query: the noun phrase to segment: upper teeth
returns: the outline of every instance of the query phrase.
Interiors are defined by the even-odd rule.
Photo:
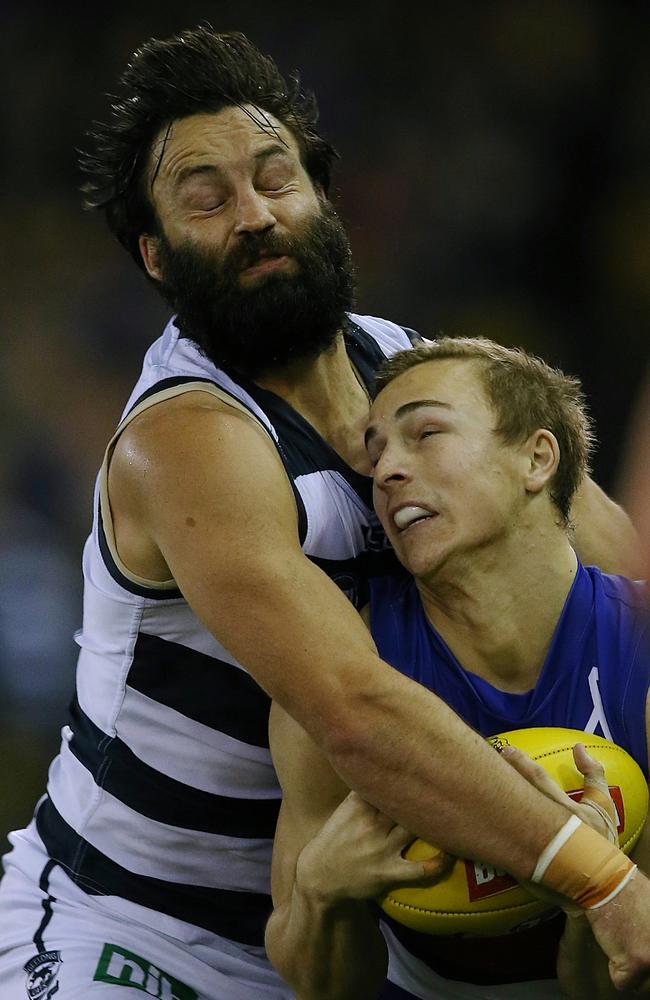
[[[399,530],[403,530],[412,523],[417,520],[422,518],[431,516],[431,512],[420,507],[414,506],[408,506],[398,510],[394,516],[394,522]]]

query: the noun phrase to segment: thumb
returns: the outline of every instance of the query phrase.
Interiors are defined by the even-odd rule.
[[[574,760],[578,769],[584,777],[584,792],[582,803],[592,806],[603,818],[610,829],[611,840],[618,843],[618,836],[617,831],[619,820],[615,804],[611,796],[602,763],[589,755],[586,749],[582,743],[576,743],[573,752]]]
[[[423,860],[419,863],[422,867],[422,873],[425,878],[437,879],[451,870],[456,861],[456,858],[440,850],[435,856]]]

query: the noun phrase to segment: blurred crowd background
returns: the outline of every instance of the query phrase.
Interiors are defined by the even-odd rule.
[[[207,21],[220,30],[242,30],[289,73],[295,69],[319,98],[322,130],[340,152],[333,197],[349,229],[359,271],[357,310],[391,318],[431,336],[439,332],[488,335],[505,344],[521,344],[583,379],[600,442],[593,471],[598,483],[619,499],[628,430],[649,358],[650,277],[650,71],[647,3],[630,0],[534,0],[313,4],[300,0],[203,2],[67,3],[3,0],[0,9],[2,175],[0,213],[2,231],[0,451],[0,849],[6,831],[28,821],[56,747],[73,683],[76,647],[72,638],[81,618],[81,549],[90,524],[92,487],[103,450],[138,372],[142,353],[165,324],[167,310],[124,252],[113,242],[100,218],[81,211],[75,153],[92,118],[103,118],[115,79],[138,44]]]

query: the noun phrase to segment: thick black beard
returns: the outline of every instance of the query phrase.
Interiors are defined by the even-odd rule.
[[[219,367],[233,368],[251,377],[303,360],[314,359],[333,345],[346,313],[352,308],[354,293],[354,275],[348,238],[336,212],[325,202],[323,208],[299,234],[278,236],[271,232],[247,236],[224,259],[187,241],[176,247],[171,246],[164,235],[160,235],[161,292],[177,314],[176,323],[182,334],[195,342],[204,354]],[[271,273],[249,289],[239,285],[240,271],[256,261],[262,251],[273,254],[287,254],[296,260],[298,270],[296,274]]]

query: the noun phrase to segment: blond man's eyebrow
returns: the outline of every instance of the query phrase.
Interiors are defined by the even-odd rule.
[[[443,408],[448,411],[453,409],[453,405],[447,402],[435,399],[421,399],[406,403],[399,407],[395,413],[395,419],[401,420],[402,419],[418,409],[428,407],[436,407]],[[371,424],[367,429],[364,436],[364,442],[366,446],[378,433],[377,429]]]

